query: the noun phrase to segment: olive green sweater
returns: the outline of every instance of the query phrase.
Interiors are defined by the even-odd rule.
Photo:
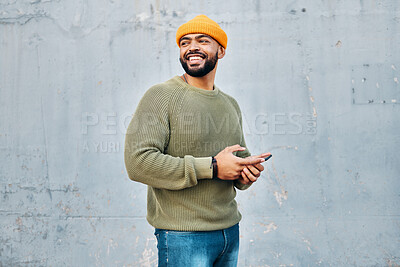
[[[243,135],[241,112],[237,102],[231,97],[215,86],[211,91],[194,87],[184,82],[178,75],[166,82],[153,86],[146,92],[138,105],[128,128],[125,141],[125,164],[130,179],[148,185],[147,208],[147,221],[156,228],[185,231],[207,231],[227,228],[239,222],[241,218],[235,199],[236,193],[235,187],[242,190],[249,187],[236,181],[225,181],[217,179],[212,179],[212,170],[211,157],[217,154],[226,147],[237,144],[246,147]],[[250,156],[248,149],[235,153],[240,157]]]

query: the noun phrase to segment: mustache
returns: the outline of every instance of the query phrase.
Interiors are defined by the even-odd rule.
[[[204,53],[200,52],[190,52],[186,54],[184,58],[187,59],[189,59],[187,58],[191,55],[200,55],[205,58],[206,58],[206,55]]]

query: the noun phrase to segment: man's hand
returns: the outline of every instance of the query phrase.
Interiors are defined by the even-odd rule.
[[[254,182],[257,181],[258,177],[260,177],[261,173],[264,169],[264,166],[259,163],[258,164],[250,165],[246,165],[244,169],[243,169],[241,173],[241,177],[238,180],[239,183],[250,185]],[[270,153],[262,153],[264,154],[259,154],[261,155],[247,157],[246,159],[251,158],[264,158],[270,155]]]
[[[246,148],[239,145],[235,145],[227,147],[216,155],[215,158],[217,160],[218,170],[218,178],[224,180],[235,180],[241,178],[243,169],[247,166],[256,166],[261,165],[260,163],[265,161],[264,158],[255,156],[248,157],[244,159],[233,155],[233,152],[238,151],[242,151],[246,149]]]

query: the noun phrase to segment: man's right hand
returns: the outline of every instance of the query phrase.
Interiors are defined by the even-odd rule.
[[[218,153],[215,157],[218,167],[218,178],[224,180],[235,180],[241,178],[241,174],[243,169],[248,165],[253,165],[261,163],[265,161],[264,158],[253,157],[243,158],[238,157],[232,154],[233,152],[240,151],[244,151],[246,148],[239,145],[234,145],[225,148],[225,149]]]

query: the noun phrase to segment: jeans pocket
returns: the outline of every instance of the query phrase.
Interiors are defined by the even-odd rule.
[[[161,267],[168,266],[168,246],[166,232],[156,230],[156,231],[154,234],[157,240],[158,258],[158,267]]]

